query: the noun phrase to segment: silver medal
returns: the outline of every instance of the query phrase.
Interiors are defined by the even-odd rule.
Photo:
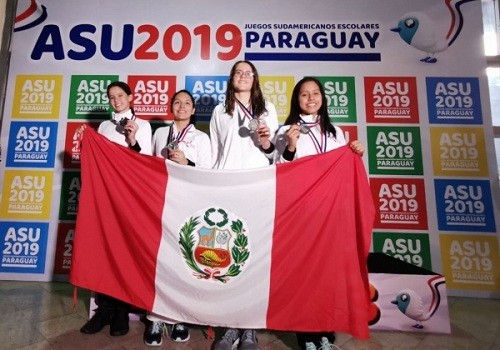
[[[300,133],[304,134],[308,134],[310,132],[310,128],[305,125],[301,125],[300,128]]]
[[[178,143],[178,142],[174,140],[167,144],[167,149],[170,150],[175,150],[179,148]]]
[[[249,123],[248,127],[251,132],[253,132],[257,131],[258,127],[259,127],[260,121],[259,119],[251,119],[249,122]]]

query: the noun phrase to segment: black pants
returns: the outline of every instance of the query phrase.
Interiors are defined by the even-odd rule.
[[[130,304],[127,303],[107,295],[99,293],[96,293],[96,295],[95,300],[98,307],[101,308],[108,309],[118,313],[121,312],[127,313],[129,312],[131,308]]]

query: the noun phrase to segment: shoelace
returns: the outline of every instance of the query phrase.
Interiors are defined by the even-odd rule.
[[[306,342],[305,346],[306,348],[306,350],[317,350],[317,348],[313,342]]]
[[[322,337],[320,345],[322,345],[316,350],[326,350],[339,349],[339,348],[328,340],[328,338],[324,337]]]
[[[175,324],[174,328],[175,328],[176,331],[184,331],[185,329],[184,325],[180,324]]]
[[[231,329],[226,331],[222,338],[229,340],[232,344],[233,343],[239,338],[239,331],[235,329]]]
[[[328,338],[324,337],[322,337],[320,345],[320,346],[318,349],[316,346],[313,342],[306,342],[305,347],[306,345],[306,350],[328,350],[339,349],[339,348],[328,340]]]
[[[245,338],[241,340],[249,340],[253,343],[255,343],[256,342],[255,331],[251,330],[246,330],[243,334],[243,338]]]
[[[161,322],[152,322],[150,328],[150,332],[148,333],[156,334],[160,333],[162,329],[163,325]]]

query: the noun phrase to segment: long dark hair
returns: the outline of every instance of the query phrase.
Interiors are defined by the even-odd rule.
[[[176,92],[175,92],[170,101],[170,110],[172,110],[173,105],[174,101],[178,94],[183,93],[187,94],[190,98],[192,102],[193,106],[193,108],[196,108],[195,104],[195,100],[193,96],[190,91],[183,89]],[[194,114],[190,116],[190,120],[189,124],[191,124],[195,125],[196,123],[196,115]]]
[[[251,68],[254,75],[251,90],[251,105],[255,116],[259,116],[263,114],[267,111],[265,107],[265,100],[260,86],[259,77],[256,67],[249,61],[245,60],[240,60],[235,63],[231,69],[230,74],[228,81],[228,85],[226,93],[226,97],[225,108],[227,114],[232,115],[234,111],[235,107],[236,99],[235,94],[236,92],[232,83],[235,73],[237,65],[241,63],[247,63]]]
[[[296,84],[293,90],[291,98],[290,112],[287,118],[284,123],[284,125],[288,125],[295,124],[299,123],[301,111],[299,100],[299,96],[302,85],[307,82],[314,82],[318,86],[321,93],[322,99],[322,104],[318,112],[320,119],[321,132],[331,134],[336,138],[336,131],[329,118],[328,113],[326,96],[322,85],[319,80],[313,77],[304,77]]]

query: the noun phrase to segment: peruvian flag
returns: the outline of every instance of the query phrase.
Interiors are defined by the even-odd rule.
[[[176,322],[237,328],[284,330],[289,331],[332,331],[345,332],[359,338],[369,338],[369,294],[367,264],[374,214],[374,207],[362,158],[346,146],[324,154],[303,158],[290,163],[243,171],[202,169],[179,165],[161,158],[143,155],[111,142],[88,127],[84,134],[82,150],[82,186],[80,195],[70,282],[75,285],[112,296]]]

